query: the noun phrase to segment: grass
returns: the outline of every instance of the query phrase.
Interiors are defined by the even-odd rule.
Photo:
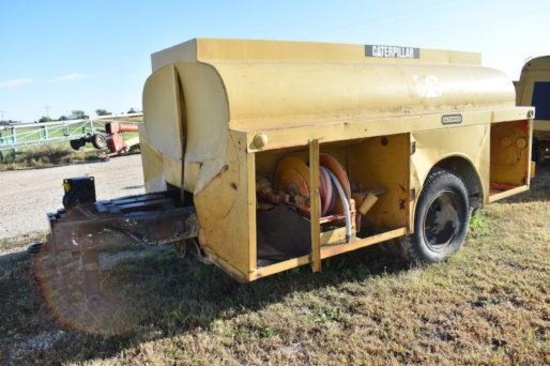
[[[81,148],[79,151],[75,151],[69,146],[68,142],[42,145],[26,148],[21,148],[16,155],[10,154],[0,161],[0,171],[37,168],[42,168],[86,162],[98,160],[98,150],[88,147]]]
[[[102,284],[114,306],[94,314],[65,311],[53,287],[50,292],[28,253],[13,253],[0,256],[0,307],[3,317],[0,327],[0,364],[273,364],[364,364],[368,365],[415,364],[538,365],[550,363],[550,166],[540,168],[532,191],[504,202],[489,205],[475,216],[465,246],[449,261],[434,265],[413,267],[391,256],[381,247],[374,247],[323,261],[323,273],[313,274],[306,268],[297,269],[245,285],[239,284],[213,266],[208,266],[187,258],[180,259],[170,250],[140,261],[121,264],[105,272]],[[82,329],[99,329],[109,312],[119,324],[102,324],[109,334],[89,334]],[[71,287],[77,276],[65,276],[65,291],[78,301],[78,291]],[[0,242],[0,248],[15,248],[31,240]]]

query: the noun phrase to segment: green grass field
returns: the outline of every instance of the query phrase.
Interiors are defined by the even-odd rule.
[[[29,253],[12,251],[38,237],[3,241],[0,246],[13,252],[0,256],[0,309],[3,315],[0,324],[0,364],[87,364],[100,365],[184,364],[201,365],[224,364],[287,364],[444,365],[542,365],[550,362],[550,170],[549,165],[538,168],[538,175],[530,192],[486,207],[472,219],[472,228],[464,247],[447,262],[426,266],[412,266],[392,256],[382,247],[373,247],[324,261],[322,273],[314,274],[307,268],[297,269],[249,284],[239,284],[216,268],[188,258],[180,259],[170,249],[142,260],[123,263],[105,272],[102,286],[113,294],[113,307],[120,329],[111,323],[98,327],[106,318],[106,313],[70,313],[62,311],[61,297],[46,289]],[[108,330],[111,334],[88,334],[83,329]],[[67,290],[75,279],[67,275]]]

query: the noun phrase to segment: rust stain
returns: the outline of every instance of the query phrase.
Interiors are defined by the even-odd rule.
[[[406,200],[404,199],[400,199],[399,202],[399,206],[400,210],[404,210],[406,206]]]

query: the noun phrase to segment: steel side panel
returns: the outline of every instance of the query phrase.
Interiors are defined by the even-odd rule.
[[[375,118],[363,120],[343,120],[329,123],[313,122],[297,126],[279,126],[278,128],[258,130],[242,130],[247,133],[248,151],[252,152],[264,150],[273,150],[297,146],[307,146],[309,139],[319,139],[321,143],[406,133],[418,133],[431,131],[456,130],[467,126],[484,125],[501,122],[528,119],[528,113],[534,109],[530,107],[514,107],[495,110],[484,110],[464,112],[450,111],[446,113],[438,113],[386,118]],[[443,126],[441,122],[444,115],[461,113],[463,123]],[[254,137],[260,132],[267,136],[268,143],[259,150],[254,143]]]
[[[391,228],[407,226],[409,221],[409,209],[406,204],[410,201],[410,134],[403,134],[391,135],[367,139],[350,146],[348,174],[351,179],[363,189],[384,189],[380,200],[371,208],[364,218],[368,222],[373,226]]]
[[[254,156],[246,153],[245,135],[232,133],[229,137],[228,146],[224,165],[218,174],[206,185],[202,191],[195,195],[195,203],[201,228],[199,236],[201,245],[224,261],[219,263],[221,267],[229,271],[238,271],[243,278],[247,278],[249,274],[255,267],[256,240],[255,229],[255,182],[252,178],[254,173]],[[228,263],[231,268],[224,268],[224,263]]]
[[[464,126],[451,129],[443,129],[413,133],[412,137],[416,145],[416,149],[415,153],[411,155],[411,188],[415,189],[416,193],[416,198],[411,208],[410,223],[410,227],[411,233],[414,229],[414,220],[415,206],[429,172],[439,162],[450,157],[459,157],[465,159],[474,167],[482,186],[485,203],[488,203],[489,191],[490,161],[490,124]]]
[[[532,121],[518,121],[502,124],[496,124],[491,127],[491,155],[490,180],[491,184],[502,185],[502,184],[514,187],[525,185],[529,186],[532,148]]]

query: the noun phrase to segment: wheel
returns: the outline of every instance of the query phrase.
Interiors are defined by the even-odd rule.
[[[104,149],[107,145],[106,140],[106,135],[101,133],[98,133],[92,136],[92,144],[96,149],[100,150]]]
[[[130,146],[129,151],[127,151],[131,154],[138,153],[140,153],[140,146],[141,145],[138,144]]]
[[[447,259],[461,247],[468,231],[471,212],[469,206],[468,191],[462,180],[452,172],[436,168],[429,174],[417,203],[414,228],[415,232],[409,239],[409,245],[408,256],[413,260],[429,262],[438,262]]]
[[[541,151],[540,142],[537,140],[539,139],[533,139],[532,150],[532,161],[537,162],[535,163],[539,164],[542,162],[543,158],[542,149]]]
[[[80,139],[76,139],[74,140],[70,140],[70,145],[73,150],[78,151],[81,147],[85,145],[85,141],[84,141]]]
[[[533,140],[532,153],[532,161],[536,162],[537,164],[541,164],[545,162],[549,155],[550,143],[550,141],[546,140],[541,140],[535,139]]]

